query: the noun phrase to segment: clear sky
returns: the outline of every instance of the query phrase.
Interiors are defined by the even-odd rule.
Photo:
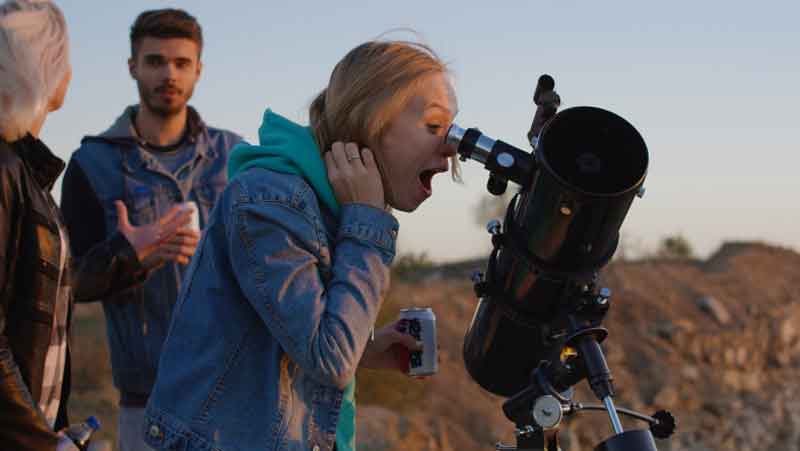
[[[205,68],[192,102],[207,122],[255,140],[262,113],[266,107],[306,124],[309,101],[323,88],[335,63],[352,47],[392,29],[411,28],[451,64],[461,109],[455,121],[464,127],[477,126],[488,135],[528,149],[525,137],[535,107],[530,100],[538,75],[553,74],[563,107],[585,105],[602,107],[623,116],[637,128],[649,146],[650,158],[646,197],[635,202],[622,229],[623,239],[633,251],[653,250],[661,237],[682,232],[700,255],[706,256],[726,240],[756,239],[800,249],[800,177],[800,141],[797,134],[800,100],[800,7],[797,2],[707,1],[640,2],[538,1],[477,2],[429,1],[356,2],[343,0],[322,2],[234,0],[219,2],[195,0],[118,2],[94,0],[59,1],[70,27],[74,77],[64,108],[49,117],[41,136],[61,157],[67,159],[83,135],[101,132],[121,113],[125,105],[137,102],[135,85],[127,72],[128,28],[141,10],[170,6],[184,8],[200,20],[206,42],[203,57]],[[475,205],[485,194],[486,172],[475,162],[464,163],[465,185],[458,185],[442,174],[434,181],[434,196],[412,215],[399,214],[401,252],[425,252],[436,261],[450,261],[484,254],[490,239],[474,219]],[[390,33],[392,38],[415,38],[408,33]]]

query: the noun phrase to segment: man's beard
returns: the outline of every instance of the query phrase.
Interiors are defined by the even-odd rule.
[[[137,86],[140,98],[148,110],[157,115],[164,118],[170,117],[179,114],[185,107],[193,93],[194,86],[192,86],[185,92],[182,90],[175,88],[178,92],[174,103],[168,104],[159,101],[160,91],[166,87],[160,86],[152,90],[150,90],[140,82],[137,81]]]

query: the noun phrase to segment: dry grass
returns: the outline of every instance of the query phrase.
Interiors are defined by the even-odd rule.
[[[118,394],[112,383],[111,366],[105,329],[105,323],[102,307],[99,303],[77,305],[72,326],[71,356],[72,360],[72,389],[69,402],[69,414],[71,422],[79,422],[91,415],[95,415],[101,422],[101,428],[97,435],[99,439],[109,440],[116,445],[116,440],[118,425]]]

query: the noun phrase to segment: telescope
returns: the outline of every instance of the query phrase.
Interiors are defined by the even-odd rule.
[[[542,75],[534,95],[537,108],[528,138],[534,148],[531,153],[490,137],[475,128],[464,129],[453,123],[445,140],[456,148],[461,161],[476,160],[490,172],[486,190],[495,195],[503,194],[511,181],[520,188],[509,204],[503,221],[493,220],[488,226],[493,246],[485,272],[472,276],[479,302],[464,339],[463,356],[469,375],[486,391],[508,398],[502,407],[507,418],[516,424],[517,447],[498,444],[497,449],[558,450],[558,427],[563,417],[585,410],[607,410],[615,435],[594,448],[599,451],[656,451],[653,435],[662,439],[672,434],[676,425],[671,413],[662,410],[651,416],[615,407],[613,378],[600,345],[609,333],[601,324],[610,307],[610,289],[599,286],[599,270],[609,262],[619,243],[619,230],[635,198],[643,195],[649,155],[643,138],[629,122],[613,113],[597,107],[579,106],[556,112],[560,102],[552,76]],[[572,401],[573,386],[585,379],[603,405],[585,405]],[[618,414],[622,413],[650,423],[650,429],[624,431]]]

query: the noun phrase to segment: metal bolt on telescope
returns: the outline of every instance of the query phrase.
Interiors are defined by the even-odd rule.
[[[494,221],[489,226],[493,247],[485,272],[473,277],[479,302],[464,340],[463,357],[470,376],[487,391],[509,398],[503,405],[504,414],[516,425],[517,447],[500,445],[496,449],[558,450],[558,428],[563,417],[584,410],[606,410],[615,434],[594,449],[601,451],[656,451],[653,436],[665,438],[674,432],[675,420],[666,410],[650,416],[615,407],[613,378],[600,344],[609,333],[601,324],[610,307],[610,290],[598,286],[599,272],[616,251],[620,228],[635,197],[642,195],[649,157],[644,140],[632,125],[618,115],[596,107],[574,107],[555,113],[560,103],[552,76],[541,76],[534,99],[538,107],[528,137],[535,150],[530,153],[499,140],[492,139],[475,128],[464,129],[453,123],[445,140],[456,147],[461,160],[477,160],[490,172],[486,190],[495,195],[504,193],[510,180],[521,187],[507,208],[504,222]],[[585,379],[602,405],[585,405],[571,401],[573,386]],[[650,429],[623,431],[619,413],[649,422]]]

